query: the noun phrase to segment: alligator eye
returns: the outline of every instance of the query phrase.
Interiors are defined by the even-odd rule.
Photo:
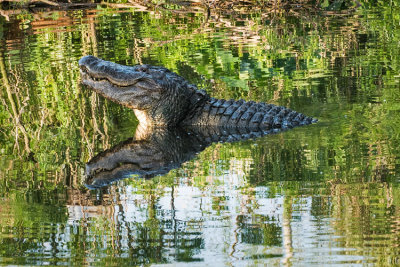
[[[146,65],[140,65],[142,66],[138,66],[137,71],[147,73],[149,69]]]

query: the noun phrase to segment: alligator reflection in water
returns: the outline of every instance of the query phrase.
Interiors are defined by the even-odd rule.
[[[196,155],[214,142],[232,142],[244,140],[282,131],[278,129],[264,130],[265,131],[243,128],[203,127],[178,128],[171,129],[162,127],[145,131],[138,129],[134,138],[131,138],[117,145],[112,148],[102,152],[90,160],[86,165],[86,186],[91,189],[95,189],[109,185],[115,181],[131,177],[134,175],[144,178],[151,178],[158,175],[167,174],[170,170],[178,168],[185,162],[191,160]]]
[[[165,68],[147,65],[141,65],[130,67],[107,61],[91,56],[85,56],[79,60],[82,83],[106,98],[134,110],[136,116],[139,121],[139,128],[134,139],[126,141],[98,155],[89,162],[86,169],[87,183],[88,188],[98,188],[109,184],[113,181],[128,177],[135,174],[145,178],[168,173],[171,169],[178,168],[182,163],[191,159],[199,152],[203,150],[213,142],[225,142],[243,140],[264,135],[270,133],[317,122],[317,120],[288,108],[260,102],[217,99],[210,96],[203,90],[199,90],[179,75]]]

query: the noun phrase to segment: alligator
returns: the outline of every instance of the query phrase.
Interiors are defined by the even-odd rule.
[[[80,71],[83,84],[91,88],[96,92],[113,101],[134,110],[140,126],[146,128],[150,126],[165,127],[187,126],[192,125],[207,126],[242,127],[253,129],[287,129],[316,122],[317,120],[285,107],[259,102],[239,100],[230,100],[218,99],[210,96],[203,90],[199,90],[195,85],[191,84],[179,75],[163,67],[147,65],[126,66],[100,59],[93,56],[84,56],[79,61]]]
[[[96,189],[108,186],[115,182],[120,180],[134,177],[148,179],[161,175],[167,174],[170,170],[178,168],[184,163],[196,157],[196,155],[205,149],[213,143],[218,143],[243,141],[249,139],[254,139],[269,134],[274,134],[282,130],[273,129],[262,131],[255,129],[254,130],[243,127],[239,127],[189,126],[184,128],[178,127],[161,127],[147,128],[148,132],[145,134],[136,132],[135,136],[124,141],[107,150],[101,152],[95,156],[86,163],[85,176],[85,186],[89,189]]]

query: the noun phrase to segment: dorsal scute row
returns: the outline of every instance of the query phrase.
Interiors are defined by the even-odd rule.
[[[265,128],[291,128],[295,126],[312,123],[312,119],[288,108],[260,102],[248,101],[240,100],[236,101],[232,99],[230,100],[211,98],[209,102],[202,109],[203,117],[200,124],[217,125],[231,127]],[[205,112],[207,114],[204,119]]]

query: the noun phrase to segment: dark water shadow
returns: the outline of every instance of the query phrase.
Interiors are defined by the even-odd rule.
[[[159,175],[165,175],[170,171],[179,167],[184,163],[192,159],[199,153],[212,144],[217,142],[221,143],[242,141],[252,139],[271,134],[282,132],[280,129],[265,130],[240,128],[208,127],[191,127],[189,128],[156,128],[144,137],[138,138],[130,138],[122,142],[111,148],[100,153],[94,157],[86,164],[85,177],[85,186],[90,189],[95,189],[108,186],[116,181],[132,177],[132,175],[136,175],[140,178],[152,178]]]

